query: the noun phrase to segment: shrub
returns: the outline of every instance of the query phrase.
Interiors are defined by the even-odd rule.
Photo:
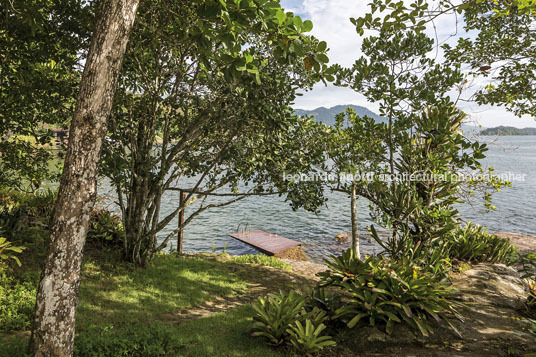
[[[326,327],[323,323],[327,318],[326,313],[314,306],[311,310],[306,310],[306,297],[291,291],[289,292],[281,292],[277,295],[271,293],[267,298],[261,297],[253,304],[253,308],[258,313],[254,317],[254,322],[251,328],[253,332],[251,336],[262,336],[272,345],[277,346],[288,344],[305,354],[309,354],[317,352],[327,346],[335,345],[330,336],[322,334]]]
[[[325,347],[333,346],[337,344],[332,340],[331,336],[326,335],[322,335],[322,333],[326,327],[323,323],[319,323],[316,327],[310,319],[305,319],[305,327],[299,319],[293,323],[287,331],[290,336],[290,342],[294,347],[297,350],[303,354],[309,356],[320,351]]]
[[[36,289],[34,283],[25,281],[21,282],[15,280],[4,272],[0,272],[0,332],[6,332],[16,330],[26,330],[30,328],[35,305]]]
[[[124,229],[121,221],[121,217],[105,209],[94,209],[91,213],[87,238],[87,242],[96,248],[113,247],[122,247],[124,238]]]
[[[34,193],[29,193],[14,191],[8,191],[4,190],[0,192],[0,224],[7,238],[12,238],[13,234],[34,226],[43,227],[48,227],[51,219],[57,195],[57,191],[47,190],[41,190]]]
[[[469,221],[466,226],[457,230],[453,235],[450,245],[450,257],[477,263],[483,262],[494,263],[508,263],[514,259],[517,253],[517,249],[513,246],[508,238],[502,238],[488,233],[486,229],[479,225],[475,225]]]
[[[438,322],[445,319],[454,330],[459,334],[446,317],[446,313],[452,313],[459,317],[452,303],[448,301],[446,296],[452,291],[446,284],[430,273],[426,273],[420,266],[407,259],[396,261],[382,257],[367,257],[364,261],[357,258],[354,251],[350,249],[344,252],[341,257],[333,257],[331,262],[326,262],[330,270],[319,274],[321,278],[320,286],[330,286],[339,290],[341,299],[344,305],[336,311],[336,317],[342,320],[351,329],[360,322],[368,320],[369,325],[385,324],[386,333],[391,334],[395,324],[403,322],[415,329],[420,331],[423,336],[427,336],[433,331],[428,321],[433,319]]]
[[[233,262],[242,263],[257,264],[265,266],[269,266],[290,271],[293,270],[291,266],[283,262],[276,257],[259,254],[253,255],[246,255],[234,256],[231,258]]]

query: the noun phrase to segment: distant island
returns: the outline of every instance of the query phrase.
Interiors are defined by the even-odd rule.
[[[523,128],[523,129],[507,126],[497,126],[499,127],[489,128],[485,129],[480,132],[480,135],[489,136],[519,136],[536,135],[536,128]]]

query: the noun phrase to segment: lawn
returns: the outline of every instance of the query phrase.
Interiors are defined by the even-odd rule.
[[[217,259],[213,256],[179,257],[172,255],[158,255],[147,269],[136,269],[127,264],[118,262],[114,254],[90,254],[84,263],[77,319],[77,334],[75,344],[75,354],[79,356],[155,356],[160,355],[183,356],[274,356],[287,353],[282,350],[275,350],[268,346],[260,339],[251,337],[247,329],[252,322],[253,310],[246,302],[258,295],[293,285],[292,274],[286,271],[235,262],[231,259]],[[23,356],[29,336],[29,332],[4,333],[0,338],[0,356]],[[219,306],[218,301],[234,300],[239,302],[236,307]],[[202,312],[201,317],[193,318],[187,313],[198,310]]]

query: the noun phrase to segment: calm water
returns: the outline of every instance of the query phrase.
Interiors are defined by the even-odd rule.
[[[332,254],[336,254],[342,247],[333,241],[333,237],[339,233],[351,231],[350,221],[349,198],[341,193],[328,194],[327,206],[317,215],[302,210],[293,211],[283,198],[275,196],[251,197],[226,207],[207,210],[186,227],[184,235],[184,251],[211,251],[213,243],[217,251],[222,251],[225,245],[229,254],[255,254],[256,250],[227,236],[228,233],[244,229],[260,229],[278,234],[302,242],[305,251],[313,261],[318,261]],[[512,187],[504,189],[494,195],[495,211],[486,214],[481,205],[464,205],[459,208],[463,218],[489,227],[491,231],[509,231],[536,235],[536,224],[534,220],[536,209],[536,136],[513,136],[511,137],[481,137],[482,142],[491,142],[485,163],[494,167],[496,173],[526,174],[525,181],[513,182]],[[358,200],[358,211],[360,231],[364,232],[366,227],[373,223],[369,216],[367,203],[363,200]],[[178,204],[178,192],[167,193],[162,209],[162,217],[176,208]],[[382,251],[375,243],[364,238],[360,241],[362,252],[370,254]],[[159,234],[163,238],[177,226],[175,221]],[[106,193],[106,188],[103,184],[100,189],[101,193]],[[176,238],[172,244],[176,248]]]

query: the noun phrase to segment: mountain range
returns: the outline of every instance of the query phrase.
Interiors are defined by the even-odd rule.
[[[362,106],[347,104],[349,105],[338,105],[330,108],[320,107],[312,110],[296,109],[294,111],[297,116],[310,115],[315,117],[315,120],[323,123],[327,125],[335,125],[335,118],[338,113],[344,112],[347,107],[353,108],[355,113],[361,116],[367,116],[373,118],[377,122],[387,122],[387,119],[373,112],[367,108]],[[477,134],[481,130],[485,128],[463,124],[461,128],[465,133],[473,135]]]
[[[327,125],[335,125],[335,118],[338,113],[344,112],[346,108],[350,107],[354,109],[355,113],[361,116],[367,116],[374,119],[378,122],[386,122],[386,119],[364,107],[355,105],[339,105],[329,108],[321,107],[311,110],[295,109],[295,114],[300,116],[307,115],[315,116],[315,120],[319,121]]]

